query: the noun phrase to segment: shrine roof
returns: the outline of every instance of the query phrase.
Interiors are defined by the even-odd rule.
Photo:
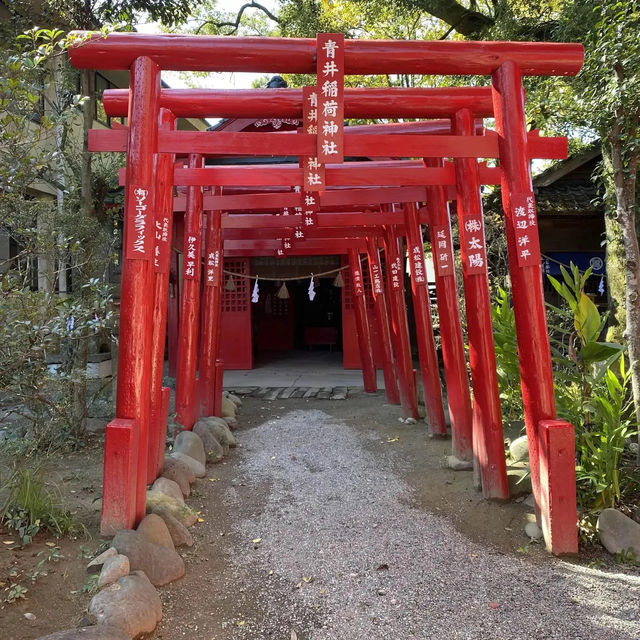
[[[533,178],[533,184],[539,216],[601,216],[604,212],[604,207],[596,185],[592,177],[597,164],[601,159],[600,143],[596,142],[565,160],[556,163],[543,172]]]
[[[604,211],[602,201],[598,197],[597,189],[592,182],[580,182],[578,183],[555,183],[546,187],[534,188],[538,214],[544,216],[573,216],[602,215]]]

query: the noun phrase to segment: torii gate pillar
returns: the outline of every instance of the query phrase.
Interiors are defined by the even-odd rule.
[[[386,398],[389,403],[395,405],[400,404],[397,379],[398,375],[391,339],[391,330],[383,275],[377,240],[371,236],[367,236],[367,253],[371,286],[372,294],[374,301],[377,325],[381,343],[383,372]]]
[[[528,195],[533,199],[529,162],[527,158],[527,139],[523,89],[520,69],[512,62],[504,62],[493,74],[493,99],[502,173],[502,192],[517,338],[525,421],[529,444],[531,477],[537,517],[542,526],[547,548],[555,554],[576,553],[578,549],[574,458],[563,454],[558,460],[558,450],[546,449],[550,455],[555,453],[556,457],[550,461],[546,455],[542,466],[540,457],[541,441],[554,442],[551,432],[555,430],[566,430],[567,423],[556,422],[552,367],[542,283],[542,271],[539,259],[524,267],[519,264],[515,230],[516,226],[513,203],[514,195]],[[573,444],[572,432],[562,448],[564,454]],[[563,503],[562,510],[552,511],[550,505]],[[564,518],[553,519],[554,512],[565,514]],[[558,471],[558,466],[564,467],[564,474]],[[541,492],[541,476],[545,490]]]
[[[401,405],[406,417],[418,418],[417,397],[416,383],[413,369],[404,290],[404,278],[402,262],[399,249],[399,239],[394,227],[391,226],[385,229],[384,238],[385,247],[387,279],[395,352],[398,369],[398,382]]]
[[[437,356],[431,318],[431,300],[429,295],[423,244],[422,231],[416,205],[412,201],[404,204],[408,257],[411,274],[411,282],[416,334],[417,339],[426,418],[432,436],[446,436],[447,432],[445,422]]]
[[[145,515],[149,420],[150,408],[153,294],[153,221],[154,184],[153,165],[157,144],[160,86],[160,69],[149,57],[139,57],[131,65],[128,157],[125,193],[125,222],[121,287],[121,300],[116,418],[106,426],[101,527],[101,535],[111,535],[121,529],[131,528]]]
[[[363,374],[364,388],[365,392],[375,392],[377,389],[376,370],[373,358],[373,352],[365,298],[364,286],[360,256],[356,249],[350,249],[348,254],[353,295],[353,301],[356,320],[356,327]]]
[[[455,160],[458,218],[463,264],[463,280],[466,304],[471,374],[473,387],[474,452],[481,477],[483,495],[487,498],[508,499],[509,495],[504,448],[501,412],[492,328],[482,205],[477,160],[473,158],[460,158]],[[467,109],[462,109],[455,114],[454,124],[457,135],[473,135],[474,128],[473,114]]]
[[[167,328],[167,318],[169,298],[169,285],[173,219],[173,154],[156,154],[156,163],[155,167],[157,191],[155,200],[154,251],[154,300],[152,330],[151,393],[151,415],[148,441],[147,484],[153,483],[162,470],[165,450],[171,389],[162,386],[164,367],[165,339]],[[163,107],[160,111],[160,129],[171,130],[175,127],[175,116]]]
[[[189,186],[187,192],[187,203],[184,224],[183,282],[179,323],[178,352],[176,386],[176,421],[188,430],[192,429],[198,418],[199,410],[199,401],[197,371],[197,352],[200,320],[200,286],[201,282],[203,197],[202,187]],[[191,154],[189,158],[189,168],[194,169],[202,167],[203,157],[197,154]]]
[[[204,290],[202,296],[202,311],[203,315],[201,349],[200,366],[200,379],[201,413],[205,416],[216,415],[216,396],[217,392],[216,375],[216,362],[219,351],[219,335],[220,309],[222,298],[222,290],[223,254],[221,224],[221,211],[208,211],[206,217],[204,279]]]
[[[427,206],[429,217],[430,239],[435,271],[437,304],[440,321],[440,332],[452,436],[452,455],[460,461],[473,462],[472,411],[466,363],[455,269],[449,209],[445,189],[441,186],[427,186]],[[442,159],[425,159],[426,166],[439,167],[443,164]]]

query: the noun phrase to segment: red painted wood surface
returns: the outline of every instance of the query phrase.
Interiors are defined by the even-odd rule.
[[[148,442],[147,484],[151,484],[162,471],[166,439],[168,416],[164,414],[165,407],[162,384],[164,369],[165,341],[167,330],[167,317],[169,298],[170,254],[172,242],[171,237],[173,226],[173,189],[172,180],[174,159],[171,154],[156,154],[155,169],[157,190],[156,194],[154,234],[156,246],[154,256],[154,299],[152,331],[151,390],[150,427]],[[159,129],[175,127],[175,116],[165,109],[160,109]]]
[[[390,226],[385,229],[385,237],[384,241],[387,277],[387,286],[395,356],[398,368],[398,381],[400,400],[404,415],[415,419],[419,418],[416,381],[413,368],[405,299],[403,267],[398,236],[394,227]]]
[[[250,248],[232,245],[229,247],[225,247],[225,256],[232,258],[252,258],[257,256],[270,257],[277,256],[277,249],[282,248],[282,242],[273,245],[267,251],[263,248],[257,252]],[[353,247],[354,243],[350,242],[347,246],[334,250],[326,246],[309,248],[294,247],[286,252],[286,257],[301,256],[312,256],[333,255],[342,256],[347,255],[348,249]],[[361,251],[366,250],[366,245],[363,241],[357,248]]]
[[[575,458],[575,441],[573,425],[563,420],[543,420],[539,425],[540,447],[540,498],[542,527],[547,549],[555,555],[578,553],[578,531],[576,493]]]
[[[389,134],[401,135],[412,134],[450,135],[452,132],[451,122],[450,118],[445,118],[441,119],[436,119],[416,121],[408,121],[377,123],[365,125],[351,125],[345,131],[345,135],[358,134],[362,135]],[[476,134],[481,135],[484,131],[483,118],[476,118]],[[470,89],[475,89],[475,87],[470,87]]]
[[[224,361],[221,359],[217,359],[215,365],[215,381],[214,396],[213,415],[218,416],[222,416],[223,380],[224,374]],[[220,331],[219,333],[218,340],[220,339]]]
[[[250,296],[253,282],[245,277],[231,276],[235,287],[232,291],[227,289],[229,274],[223,274],[222,308],[220,325],[222,338],[221,343],[220,356],[227,370],[240,369],[253,369],[253,339]],[[224,270],[246,276],[250,275],[250,260],[246,257],[242,257],[242,250],[230,253],[225,250]],[[274,244],[261,255],[273,255],[275,243]],[[247,251],[246,256],[256,255],[255,252]]]
[[[348,253],[349,263],[349,275],[352,284],[354,308],[356,320],[356,328],[361,361],[364,387],[365,392],[373,392],[377,391],[376,369],[373,357],[373,350],[367,312],[360,255],[356,249],[350,249]]]
[[[452,437],[452,454],[460,460],[473,461],[472,418],[472,410],[467,373],[456,276],[453,260],[451,225],[448,204],[443,187],[429,187],[427,201],[430,223],[430,239],[436,274],[436,293],[439,319],[439,323]],[[438,254],[442,250],[448,257],[449,266],[445,270],[438,269]],[[440,246],[439,229],[445,237],[445,246]],[[426,159],[425,164],[440,164],[441,160]]]
[[[202,294],[202,332],[200,366],[201,396],[201,413],[205,416],[215,415],[216,373],[215,367],[219,352],[219,311],[222,299],[223,273],[223,252],[221,226],[221,211],[207,211],[206,216],[205,251],[205,284]]]
[[[343,369],[362,369],[362,364],[357,336],[357,325],[351,280],[346,273],[343,273],[344,285],[342,289],[341,303],[342,313],[342,341]],[[383,365],[381,342],[373,300],[370,296],[369,276],[368,269],[363,269],[363,279],[365,287],[365,300],[367,311],[367,317],[373,352],[373,358],[376,369],[381,369]],[[341,257],[341,266],[349,266],[347,250]],[[367,245],[366,241],[360,245],[361,252],[366,251]]]
[[[343,162],[344,158],[343,136],[344,122],[344,48],[344,33],[318,33],[317,38],[316,54],[317,102],[317,156],[320,163],[335,162]]]
[[[297,130],[296,135],[307,135],[315,139],[308,155],[298,155],[298,164],[303,172],[303,180],[300,184],[300,193],[303,205],[301,212],[307,221],[314,221],[320,191],[325,189],[326,178],[323,164],[319,161],[317,147],[318,119],[318,93],[315,86],[304,86],[302,90],[303,105],[302,112],[302,126]]]
[[[158,448],[156,452],[158,457],[159,476],[164,466],[164,459],[166,451],[166,440],[168,433],[168,422],[172,391],[170,387],[162,387],[161,391],[162,395],[162,411],[163,425],[161,430],[160,430],[163,436],[158,444]]]
[[[170,287],[169,292],[167,320],[168,326],[167,344],[168,356],[168,373],[170,377],[175,378],[177,366],[177,355],[180,295],[180,280],[178,274],[178,252],[172,249],[170,257]]]
[[[412,186],[410,187],[399,187],[346,189],[328,190],[322,193],[321,199],[322,207],[328,208],[353,206],[360,208],[367,205],[375,206],[400,200],[405,201],[426,201],[426,189],[422,186]],[[204,197],[204,209],[219,209],[226,212],[240,211],[245,212],[253,210],[280,210],[285,207],[293,208],[302,206],[302,195],[289,190],[277,193],[257,192]],[[174,211],[184,211],[186,201],[184,196],[178,194],[174,201]]]
[[[112,536],[124,527],[122,523],[131,523],[126,526],[132,526],[136,519],[136,489],[138,482],[138,457],[139,429],[135,419],[116,418],[106,425],[105,434],[102,507],[100,529],[100,535],[107,537]]]
[[[328,231],[337,233],[337,229],[344,229],[343,236],[355,228],[359,230],[368,229],[375,235],[381,233],[379,225],[404,223],[404,215],[402,210],[397,212],[379,213],[345,212],[322,212],[318,214],[318,224],[315,228],[305,230],[311,235],[321,236]],[[302,216],[275,216],[271,214],[251,214],[247,215],[239,214],[227,214],[222,217],[222,227],[226,237],[237,237],[238,232],[265,230],[273,233],[277,230],[292,229],[301,226]],[[421,219],[426,221],[427,215],[421,215]]]
[[[572,480],[575,500],[575,482],[567,438],[570,425],[541,426],[555,416],[548,340],[542,295],[540,266],[517,258],[513,214],[515,196],[531,192],[528,158],[537,156],[565,157],[566,141],[543,139],[525,131],[521,74],[576,74],[582,63],[582,46],[560,44],[451,41],[394,42],[349,40],[345,42],[345,71],[349,74],[388,73],[493,74],[492,94],[498,133],[472,136],[478,125],[472,118],[487,106],[487,88],[475,106],[454,102],[470,98],[461,90],[447,100],[432,92],[433,99],[407,93],[390,97],[354,92],[354,109],[362,109],[368,98],[370,110],[398,114],[403,109],[442,109],[437,115],[456,113],[456,132],[467,137],[417,135],[406,125],[380,129],[354,130],[345,135],[345,154],[372,157],[433,156],[455,158],[455,174],[451,162],[442,167],[426,167],[411,161],[354,163],[326,168],[326,197],[341,198],[332,187],[397,186],[458,187],[461,222],[473,215],[480,221],[479,185],[502,181],[520,355],[525,414],[530,444],[534,494],[548,544],[557,548],[574,544],[575,522],[552,517],[554,508],[566,499],[562,489]],[[151,165],[153,151],[224,155],[257,154],[305,155],[315,142],[304,134],[250,134],[227,131],[160,136],[158,145],[156,122],[160,98],[158,67],[181,69],[313,72],[318,59],[318,48],[313,40],[173,36],[118,33],[103,37],[101,33],[71,49],[73,64],[133,70],[128,130],[91,134],[91,148],[128,150],[118,399],[116,413],[123,429],[112,428],[105,461],[105,494],[108,504],[103,509],[103,526],[110,527],[120,517],[119,527],[130,526],[144,514],[144,484],[155,446],[148,442],[150,405],[158,411],[157,397],[150,403],[152,334],[150,297],[162,307],[160,291],[151,297],[153,260],[148,221],[156,186]],[[475,414],[486,429],[475,433],[486,495],[504,498],[503,457],[499,454],[493,378],[484,381],[477,390],[474,362],[494,363],[485,296],[486,273],[477,264],[472,270],[466,265],[467,314],[476,311],[478,335],[469,324],[471,363],[474,372]],[[188,219],[193,198],[202,186],[277,188],[300,184],[301,171],[290,166],[175,168],[172,180],[189,191]],[[391,259],[390,291],[394,341],[398,354],[404,413],[417,416],[402,283],[403,273],[395,230],[390,226],[386,239],[387,257]],[[314,237],[315,231],[292,250],[291,255],[349,252],[354,275],[361,269],[355,262],[366,245],[359,232],[340,225]],[[246,364],[251,358],[238,353],[242,345],[251,349],[251,317],[248,282],[243,279],[244,309],[224,307],[227,322],[232,321],[230,360]],[[229,256],[250,256],[274,250],[268,233],[249,234],[248,225],[228,232],[224,246]],[[375,380],[364,293],[356,278],[356,310],[366,388]],[[201,250],[187,246],[186,289],[194,313],[181,313],[181,323],[197,329],[198,294],[189,270],[200,271]],[[194,359],[195,348],[181,346],[179,380],[193,379],[191,406],[197,415],[199,393],[194,366],[184,366],[184,359]],[[279,193],[225,195],[256,203],[257,210],[283,196]],[[266,99],[275,110],[292,107],[292,93],[272,93]],[[413,222],[408,231],[412,252],[419,242],[417,213],[407,211]],[[478,166],[475,157],[499,157],[501,169]],[[217,405],[221,388],[219,359],[214,363]],[[121,512],[112,503],[118,491],[129,501]],[[257,100],[248,94],[240,108],[256,108]],[[167,409],[167,390],[162,388],[161,414]],[[192,108],[211,109],[208,96]],[[248,272],[248,260],[234,260],[236,267]],[[543,443],[544,469],[539,465],[538,446]],[[423,379],[428,379],[435,368],[423,366]],[[209,364],[216,357],[212,346],[207,353]],[[185,238],[191,243],[192,229],[189,221]],[[540,485],[540,471],[545,471],[544,493]],[[124,487],[118,469],[130,484]],[[193,368],[193,377],[181,374]],[[416,304],[424,312],[429,305]]]
[[[526,267],[518,265],[514,229],[513,212],[510,200],[511,194],[529,192],[532,188],[529,164],[526,160],[527,137],[521,74],[514,64],[503,64],[493,76],[494,104],[501,156],[501,166],[503,173],[502,193],[513,300],[520,366],[521,383],[526,427],[529,442],[532,485],[537,514],[540,519],[540,509],[538,449],[539,445],[538,425],[544,420],[556,418],[550,348],[547,328],[542,281],[542,273],[540,264]]]
[[[370,224],[366,226],[341,226],[335,227],[323,226],[304,228],[300,223],[296,224],[293,219],[301,220],[295,216],[285,216],[286,225],[261,228],[257,223],[254,228],[224,229],[222,234],[223,240],[247,240],[272,239],[287,237],[294,237],[296,229],[303,232],[304,237],[294,244],[303,248],[306,241],[312,239],[365,239],[382,235],[382,230]]]
[[[499,157],[497,136],[492,132],[479,136],[459,136],[443,134],[417,133],[386,133],[384,129],[379,132],[355,133],[347,131],[344,137],[344,155],[375,158],[428,156],[450,158],[461,157],[494,158]],[[214,156],[312,156],[315,152],[316,136],[304,133],[293,136],[286,132],[246,132],[186,131],[160,132],[158,144],[160,152],[181,154],[200,153],[207,157]],[[89,150],[94,151],[126,151],[126,129],[92,129],[89,133]],[[566,138],[531,135],[530,157],[549,159],[562,159],[567,157],[568,144]]]
[[[404,88],[345,88],[345,118],[437,118],[451,115],[461,108],[470,108],[478,117],[490,117],[494,114],[490,87]],[[269,89],[224,90],[216,89],[163,89],[161,93],[161,106],[168,108],[178,117],[201,118],[302,118],[302,89]],[[102,99],[106,114],[112,117],[127,117],[128,91],[121,89],[104,90]]]
[[[331,187],[352,186],[390,187],[397,186],[455,185],[455,171],[449,162],[444,168],[430,169],[425,168],[418,162],[411,166],[402,166],[401,162],[380,162],[376,164],[370,162],[326,167],[327,185]],[[209,167],[195,170],[180,168],[174,169],[174,184],[181,186],[261,187],[268,186],[290,187],[301,183],[303,177],[302,170],[288,165],[270,165],[266,168],[262,165],[245,165],[243,166]],[[500,184],[501,175],[498,167],[479,166],[481,184]],[[119,177],[123,185],[125,178],[124,173],[120,170]]]
[[[329,166],[325,168],[327,185],[332,186],[406,186],[449,184],[454,184],[454,169],[448,166],[440,169],[429,169],[418,166],[403,168],[395,168],[388,166],[370,166],[354,167],[350,163],[337,167]],[[300,169],[270,165],[266,168],[262,166],[222,167],[209,167],[197,170],[179,169],[174,170],[174,184],[186,186],[263,186],[274,185],[287,186],[301,184],[302,173]],[[482,179],[482,184],[497,184],[500,179],[500,171],[496,168],[484,168]]]
[[[326,254],[333,255],[345,254],[351,248],[356,247],[362,251],[367,246],[364,238],[359,239],[351,238],[320,239],[310,238],[289,250],[289,255],[321,255],[322,250]],[[226,256],[228,252],[249,251],[255,256],[272,256],[277,248],[281,247],[281,240],[258,239],[256,240],[229,240],[224,243]]]
[[[276,69],[281,73],[316,73],[316,39],[171,35],[165,34],[115,33],[87,32],[77,31],[71,33],[79,37],[78,43],[69,49],[72,64],[78,68],[129,69],[134,60],[141,56],[150,56],[162,69],[197,71],[248,71],[269,73]],[[468,75],[490,75],[505,61],[511,61],[526,75],[576,75],[582,66],[585,51],[580,44],[534,42],[357,40],[345,40],[345,74],[352,75],[389,74]]]
[[[397,379],[398,373],[392,344],[390,320],[388,312],[388,304],[385,291],[384,278],[378,245],[371,235],[367,240],[367,259],[369,271],[370,288],[374,302],[377,326],[381,349],[382,366],[385,385],[385,393],[387,400],[390,404],[400,404]]]
[[[103,498],[102,526],[108,529],[132,528],[145,514],[149,420],[150,406],[153,294],[153,262],[150,250],[147,255],[137,258],[124,257],[122,267],[117,396],[116,394],[116,418],[129,420],[133,430],[131,446],[137,451],[135,491],[135,508],[132,512],[129,504],[120,511]],[[128,223],[137,213],[131,208],[133,191],[139,187],[149,188],[151,202],[153,198],[153,155],[156,148],[159,107],[160,75],[159,68],[147,57],[135,61],[131,69],[132,82],[131,111],[129,115],[129,157],[125,193],[125,235],[123,242],[125,246],[132,240],[126,236],[131,228]],[[119,476],[120,468],[110,469],[111,458],[105,457],[104,492],[112,496],[113,489],[110,485],[120,486],[124,479]],[[152,234],[152,224],[149,218],[146,233]]]
[[[294,136],[283,135],[279,133],[211,132],[188,132],[181,131],[162,135],[158,143],[160,151],[183,154],[192,151],[206,155],[305,156],[313,156],[316,146],[316,136],[305,134]],[[497,139],[482,136],[468,137],[416,135],[410,134],[399,136],[393,134],[353,135],[344,137],[344,153],[350,156],[383,157],[427,155],[449,157],[480,157],[495,158],[498,154]],[[326,160],[331,163],[331,155]]]
[[[431,304],[426,273],[423,245],[422,231],[419,222],[417,209],[414,203],[406,203],[405,207],[407,247],[411,274],[411,288],[412,292],[416,334],[420,363],[421,379],[424,395],[426,418],[431,434],[443,436],[447,434],[444,415],[442,395],[439,372],[439,368],[431,319]]]
[[[469,357],[473,389],[474,453],[480,473],[483,495],[487,498],[508,499],[509,493],[506,471],[502,422],[491,318],[491,310],[486,259],[471,270],[468,264],[463,265],[463,278],[469,347]],[[472,214],[482,219],[482,202],[476,160],[460,159],[455,162],[458,184],[457,214],[459,226],[463,225],[466,217]],[[461,110],[455,117],[455,129],[463,134],[472,131],[473,123],[471,111]],[[485,251],[485,240],[482,225],[479,230],[474,232],[474,238],[479,239],[478,250],[483,255]],[[462,260],[471,259],[464,252]]]
[[[184,242],[182,280],[176,384],[176,421],[189,431],[198,419],[199,401],[196,384],[200,315],[201,289],[201,248],[203,220],[202,197],[202,188],[192,186],[187,193],[187,208],[184,224]],[[195,170],[202,165],[203,160],[201,156],[194,154],[189,157],[189,166]]]

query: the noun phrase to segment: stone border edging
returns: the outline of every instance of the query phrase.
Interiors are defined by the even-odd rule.
[[[87,564],[87,572],[99,573],[98,584],[101,589],[90,601],[82,626],[42,636],[36,640],[129,640],[153,631],[162,618],[162,605],[156,588],[174,581],[184,576],[186,572],[184,561],[175,548],[194,545],[193,536],[189,530],[198,520],[198,513],[189,507],[185,501],[196,478],[206,476],[206,463],[220,463],[238,443],[231,431],[237,427],[236,413],[243,402],[236,395],[224,391],[222,417],[201,418],[191,431],[181,431],[176,438],[172,451],[166,456],[163,471],[147,492],[147,514],[135,530],[122,530],[116,533],[109,548]]]

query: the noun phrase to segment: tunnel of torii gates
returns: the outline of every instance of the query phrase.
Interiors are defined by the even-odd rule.
[[[481,196],[481,185],[501,185],[534,500],[548,549],[556,554],[577,552],[577,531],[573,425],[557,419],[543,294],[537,218],[530,173],[530,158],[565,158],[567,139],[542,137],[526,130],[522,75],[575,75],[584,61],[580,44],[510,42],[345,40],[343,34],[318,34],[316,39],[254,38],[78,32],[69,56],[77,68],[130,70],[130,90],[104,92],[106,114],[127,117],[127,127],[90,131],[89,150],[126,152],[124,228],[116,417],[106,427],[101,529],[105,536],[134,525],[144,516],[146,488],[162,471],[170,392],[162,383],[172,249],[183,251],[183,265],[177,341],[176,422],[190,430],[200,416],[220,415],[223,363],[220,357],[220,327],[224,258],[235,257],[340,254],[350,278],[365,391],[376,390],[376,374],[366,306],[364,268],[368,271],[388,401],[400,405],[405,416],[417,418],[417,377],[412,364],[404,288],[403,257],[408,256],[426,419],[432,435],[446,434],[423,245],[423,230],[428,227],[434,262],[445,381],[454,457],[474,464],[474,481],[488,499],[509,498],[491,318]],[[301,89],[229,90],[161,90],[162,70],[316,74],[317,85]],[[491,86],[419,89],[344,89],[344,75],[398,74],[491,76]],[[300,119],[299,130],[270,132],[176,131],[175,120],[181,117]],[[469,389],[459,308],[449,210],[451,200],[456,200],[471,377]],[[299,164],[205,166],[205,159],[242,156],[289,156]],[[417,121],[344,127],[344,118],[412,119]],[[495,132],[483,128],[483,118],[495,118]]]

